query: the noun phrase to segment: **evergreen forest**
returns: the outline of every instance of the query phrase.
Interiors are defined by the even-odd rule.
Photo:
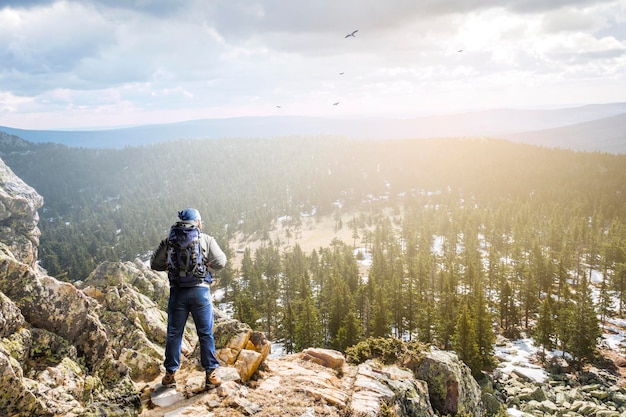
[[[71,282],[83,279],[102,261],[147,260],[183,207],[198,207],[206,227],[229,255],[235,252],[229,245],[236,235],[260,238],[265,244],[253,251],[246,248],[240,268],[228,267],[218,275],[237,318],[266,333],[269,339],[282,341],[289,352],[317,345],[345,351],[368,338],[395,337],[455,350],[476,374],[493,366],[493,347],[497,333],[513,337],[527,331],[543,349],[561,349],[580,364],[595,360],[603,321],[625,315],[626,304],[626,156],[553,149],[493,139],[361,140],[333,137],[189,139],[121,149],[74,148],[51,143],[33,144],[7,135],[0,137],[1,158],[19,176],[45,198],[40,214],[40,262],[50,275]],[[278,219],[288,219],[296,234],[304,218],[316,219],[331,216],[338,226],[352,230],[352,241],[337,241],[306,254],[297,243],[286,247],[268,238]],[[370,253],[373,261],[367,277],[360,275],[357,247]]]

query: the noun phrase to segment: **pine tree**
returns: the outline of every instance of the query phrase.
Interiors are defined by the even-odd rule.
[[[618,312],[620,317],[623,317],[626,304],[626,263],[619,263],[616,264],[614,273],[612,277],[613,287],[617,292],[618,302]]]
[[[542,351],[545,353],[546,348],[550,350],[555,346],[553,341],[556,332],[555,327],[555,322],[551,295],[547,295],[540,305],[538,320],[533,334],[533,338],[538,345],[542,346]]]
[[[416,328],[419,342],[428,343],[428,344],[433,343],[434,334],[433,333],[433,325],[435,321],[435,301],[432,292],[427,292],[420,300],[420,302],[417,307],[419,311]]]
[[[565,300],[569,300],[571,297],[571,292],[569,282],[568,284],[569,275],[566,270],[565,263],[562,255],[558,262],[558,268],[557,277],[558,281],[557,292],[557,304]]]
[[[412,258],[407,261],[407,270],[405,294],[406,302],[403,309],[403,317],[405,318],[410,341],[412,338],[417,326],[417,308],[416,306],[422,295],[417,292],[417,270],[415,258]]]
[[[331,342],[331,347],[341,350],[340,348],[336,343],[337,335],[346,316],[354,311],[354,300],[352,295],[349,291],[347,285],[336,276],[333,280],[333,288],[335,289],[331,303],[331,309],[329,319],[328,336]]]
[[[531,318],[535,313],[539,302],[538,293],[538,283],[537,281],[538,277],[533,273],[528,272],[525,264],[520,264],[517,269],[517,275],[521,282],[521,291],[520,295],[524,317],[524,327],[529,329],[529,322]]]
[[[474,331],[478,353],[478,366],[482,369],[486,369],[493,365],[493,346],[495,342],[495,334],[492,322],[491,315],[488,310],[485,296],[481,285],[474,292],[472,299],[473,304],[471,310],[473,321]]]
[[[380,289],[375,292],[374,302],[372,306],[372,323],[371,328],[373,337],[389,337],[390,333],[390,311],[386,302],[383,290]]]
[[[530,271],[533,277],[535,277],[537,292],[538,290],[537,296],[539,297],[543,294],[551,292],[552,282],[552,277],[541,249],[536,241],[529,257]]]
[[[400,253],[399,245],[392,243],[387,251],[388,263],[390,267],[387,275],[389,307],[391,308],[391,324],[395,332],[395,338],[402,338],[405,331],[405,316],[406,294],[404,266],[404,260]]]
[[[575,298],[575,303],[573,307],[572,314],[571,328],[572,336],[570,344],[570,352],[574,358],[580,362],[590,361],[595,358],[597,343],[602,334],[600,329],[596,312],[591,298],[591,294],[586,276],[583,275]]]
[[[501,278],[500,288],[499,307],[500,325],[505,331],[520,324],[520,312],[516,301],[517,299],[514,289],[509,279],[504,274]]]
[[[242,286],[234,282],[233,287],[233,300],[234,318],[244,323],[248,324],[251,328],[256,329],[257,327],[257,322],[260,316],[255,299],[251,292],[249,287]]]
[[[470,308],[466,299],[462,306],[456,324],[456,330],[453,336],[452,345],[455,351],[463,362],[468,365],[474,375],[478,375],[481,370],[479,349],[476,340],[475,325],[472,321]]]
[[[346,347],[352,346],[359,342],[361,335],[361,327],[357,317],[353,311],[350,311],[344,318],[335,338],[334,345],[341,351],[345,351]]]
[[[355,219],[353,219],[352,222],[352,234],[351,236],[353,240],[353,248],[356,248],[356,240],[360,237],[358,233],[358,227],[357,223]]]
[[[455,328],[457,323],[458,311],[458,298],[454,290],[451,274],[446,274],[442,272],[439,278],[444,282],[441,293],[439,295],[439,299],[436,323],[437,335],[437,340],[442,349],[450,350],[452,343],[452,338],[455,333]]]
[[[296,339],[296,319],[294,311],[292,307],[291,302],[285,306],[284,311],[282,322],[282,326],[283,344],[286,352],[290,354],[295,351]]]
[[[607,270],[605,268],[600,286],[598,301],[598,306],[597,306],[600,317],[600,321],[603,323],[605,322],[607,317],[613,313],[613,301],[611,295],[609,291],[609,278]]]
[[[279,272],[281,268],[281,259],[276,248],[271,244],[266,248],[261,248],[257,250],[257,254],[255,258],[259,270],[263,272],[263,278],[261,281],[260,303],[259,304],[262,310],[262,316],[264,323],[264,331],[267,337],[271,340],[280,318],[280,307],[278,303],[280,296],[280,287]]]
[[[298,309],[295,330],[295,350],[300,351],[310,347],[322,347],[324,339],[318,311],[310,298],[304,298],[301,302]]]
[[[556,313],[555,316],[557,343],[563,353],[563,356],[569,351],[571,346],[573,337],[572,330],[576,327],[576,323],[574,321],[574,306],[572,300],[565,300],[557,303]]]

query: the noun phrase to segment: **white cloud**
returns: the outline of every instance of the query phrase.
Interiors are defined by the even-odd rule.
[[[603,27],[607,20],[599,14],[595,13],[595,9],[578,10],[566,9],[553,12],[547,14],[543,17],[542,22],[543,29],[546,33],[561,32],[596,31]]]
[[[38,8],[31,11],[17,11],[9,9],[0,10],[0,53],[2,57],[2,71],[10,69],[28,74],[48,73],[53,74],[71,70],[75,64],[85,57],[93,54],[112,41],[109,24],[99,15],[93,11],[80,5],[61,2],[45,8]]]
[[[39,119],[56,120],[56,127],[79,121],[84,125],[122,124],[135,117],[138,124],[152,119],[150,112],[164,120],[179,119],[186,113],[200,118],[220,115],[275,114],[277,104],[282,104],[282,114],[411,116],[424,112],[439,112],[482,107],[521,106],[591,102],[624,101],[626,65],[626,25],[624,3],[618,0],[560,0],[556,2],[475,0],[471,1],[353,0],[306,2],[263,0],[253,3],[244,0],[171,2],[163,0],[146,2],[61,0],[57,1],[5,2],[0,11],[0,97],[11,97],[11,118],[4,117],[0,124],[29,128],[35,111],[50,115]],[[359,29],[355,38],[344,38],[346,32]],[[80,118],[69,114],[80,108]],[[114,115],[117,105],[125,114]],[[343,106],[328,105],[341,99]]]
[[[19,108],[25,107],[28,103],[32,102],[32,98],[21,97],[17,97],[10,93],[0,91],[0,116],[5,116],[10,113],[14,113],[18,111]]]

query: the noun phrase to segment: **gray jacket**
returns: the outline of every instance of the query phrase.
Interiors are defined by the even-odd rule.
[[[202,249],[205,263],[210,269],[217,271],[225,267],[227,259],[225,254],[214,238],[204,233],[201,233],[200,238],[200,245]],[[161,241],[151,257],[150,264],[152,269],[158,271],[163,271],[167,270],[167,237]]]

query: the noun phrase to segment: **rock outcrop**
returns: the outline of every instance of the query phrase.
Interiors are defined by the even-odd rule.
[[[528,417],[533,416],[555,417],[559,416],[576,417],[588,416],[605,417],[621,417],[626,416],[626,391],[624,384],[616,374],[594,366],[588,366],[582,370],[570,369],[563,359],[554,359],[548,367],[551,371],[545,381],[538,382],[520,373],[507,374],[496,372],[495,377],[494,392],[508,408],[515,411],[515,415]]]
[[[417,367],[416,374],[418,378],[427,382],[432,406],[443,414],[450,414],[454,415],[461,413],[479,417],[485,413],[481,401],[481,391],[479,386],[472,376],[468,367],[460,361],[455,353],[433,349],[430,353],[425,356]]]
[[[184,415],[190,417],[201,417],[210,411],[220,415],[238,416],[251,415],[262,417],[286,415],[311,416],[349,416],[372,417],[380,416],[417,417],[432,417],[444,414],[432,407],[428,384],[424,381],[417,379],[413,372],[397,365],[386,365],[377,360],[368,360],[361,364],[348,364],[341,353],[325,349],[308,349],[302,352],[277,359],[267,358],[257,378],[244,385],[237,383],[231,378],[224,378],[229,381],[217,389],[197,395],[199,385],[202,381],[202,376],[188,375],[185,396],[193,396],[189,399],[173,398],[170,403],[162,402],[155,408],[146,407],[141,417],[153,417],[167,415]],[[453,373],[456,368],[465,366],[452,355],[436,366],[447,374]],[[466,398],[467,394],[462,393],[458,398],[461,403],[473,404],[480,401],[480,397]],[[435,354],[430,360],[432,365],[443,357]],[[484,415],[484,410],[476,407],[477,415]],[[460,380],[461,385],[473,383],[469,381]],[[473,415],[467,412],[463,416]]]
[[[37,260],[37,248],[39,244],[40,231],[38,227],[38,211],[43,205],[43,198],[36,191],[26,184],[9,169],[4,163],[0,160],[0,240],[18,261],[34,268]]]
[[[13,174],[4,164],[0,164],[0,307],[3,319],[0,343],[0,409],[8,415],[79,415],[92,413],[96,415],[137,415],[140,405],[140,398],[125,364],[117,358],[106,327],[99,318],[100,305],[72,284],[59,281],[49,276],[36,265],[39,235],[37,210],[42,207],[43,198]]]

